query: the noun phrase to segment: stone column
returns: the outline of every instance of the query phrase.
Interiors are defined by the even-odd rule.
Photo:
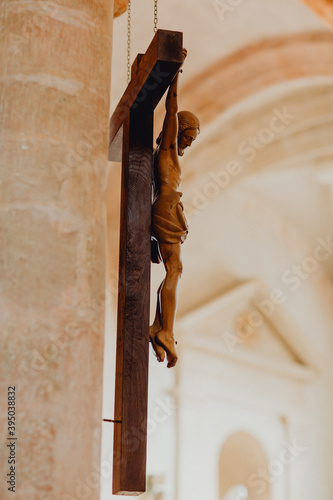
[[[126,11],[128,2],[130,0],[114,0],[114,17],[117,17],[124,13]]]
[[[0,75],[0,322],[1,353],[0,368],[0,447],[0,499],[14,498],[4,477],[10,471],[7,423],[7,388],[14,385],[16,395],[15,456],[16,500],[86,500],[99,499],[104,319],[105,277],[105,204],[104,195],[107,165],[111,51],[113,0],[3,0],[1,4]]]

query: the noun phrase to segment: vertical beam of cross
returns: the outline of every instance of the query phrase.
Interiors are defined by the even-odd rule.
[[[153,112],[149,110],[143,114],[132,111],[124,124],[121,220],[118,316],[115,416],[115,420],[122,423],[115,423],[114,440],[115,453],[114,460],[113,493],[124,494],[139,494],[145,491],[146,467],[148,381],[149,317],[150,287],[150,239],[151,207],[147,200],[151,200],[153,166],[152,162]]]

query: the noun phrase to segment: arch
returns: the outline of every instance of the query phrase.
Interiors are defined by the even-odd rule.
[[[199,143],[195,144],[183,160],[183,180],[186,182],[203,175],[209,179],[209,172],[224,170],[233,161],[240,172],[231,176],[231,181],[223,189],[247,176],[262,171],[283,169],[289,167],[304,166],[310,162],[318,168],[322,165],[331,165],[333,154],[331,142],[333,123],[331,110],[333,101],[332,76],[325,76],[292,81],[287,85],[282,83],[264,90],[255,96],[250,96],[239,105],[232,106],[211,124],[202,130]],[[277,114],[282,118],[283,113],[287,118],[286,122],[280,121],[281,130],[275,132],[268,144],[261,141],[261,133],[277,123]],[[250,137],[259,138],[261,144],[253,149],[249,142]]]
[[[224,443],[221,450],[219,460],[219,500],[226,498],[247,499],[242,494],[247,488],[248,496],[252,500],[271,500],[271,495],[269,480],[260,479],[259,470],[268,470],[268,460],[266,454],[258,440],[246,431],[237,431],[229,436]]]
[[[200,117],[200,123],[203,130],[207,124],[212,122],[220,116],[225,110],[251,96],[275,85],[288,81],[319,76],[333,76],[333,35],[326,31],[321,31],[274,37],[249,45],[218,61],[198,75],[182,87],[182,109],[189,109]]]
[[[333,8],[331,0],[303,0],[303,2],[317,14],[327,22],[333,26]]]

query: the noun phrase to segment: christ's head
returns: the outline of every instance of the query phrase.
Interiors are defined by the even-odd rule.
[[[178,135],[177,139],[178,155],[183,156],[185,148],[190,147],[200,131],[200,126],[199,121],[195,114],[191,112],[187,111],[181,111],[177,113],[178,121]]]

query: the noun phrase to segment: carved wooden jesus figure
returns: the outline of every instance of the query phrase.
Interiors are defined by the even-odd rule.
[[[155,320],[150,329],[150,339],[158,361],[163,362],[166,354],[169,368],[175,366],[177,359],[174,334],[174,326],[178,297],[178,285],[182,272],[181,245],[187,237],[188,227],[180,199],[182,195],[178,190],[181,183],[181,171],[178,157],[183,156],[185,148],[190,147],[199,132],[199,120],[194,114],[188,111],[178,112],[178,101],[177,92],[179,71],[170,85],[166,100],[166,112],[162,131],[157,140],[157,146],[154,152],[154,197],[152,211],[152,235],[158,242],[159,252],[164,264],[166,275],[158,290]],[[186,49],[183,49],[183,62],[187,54]]]

